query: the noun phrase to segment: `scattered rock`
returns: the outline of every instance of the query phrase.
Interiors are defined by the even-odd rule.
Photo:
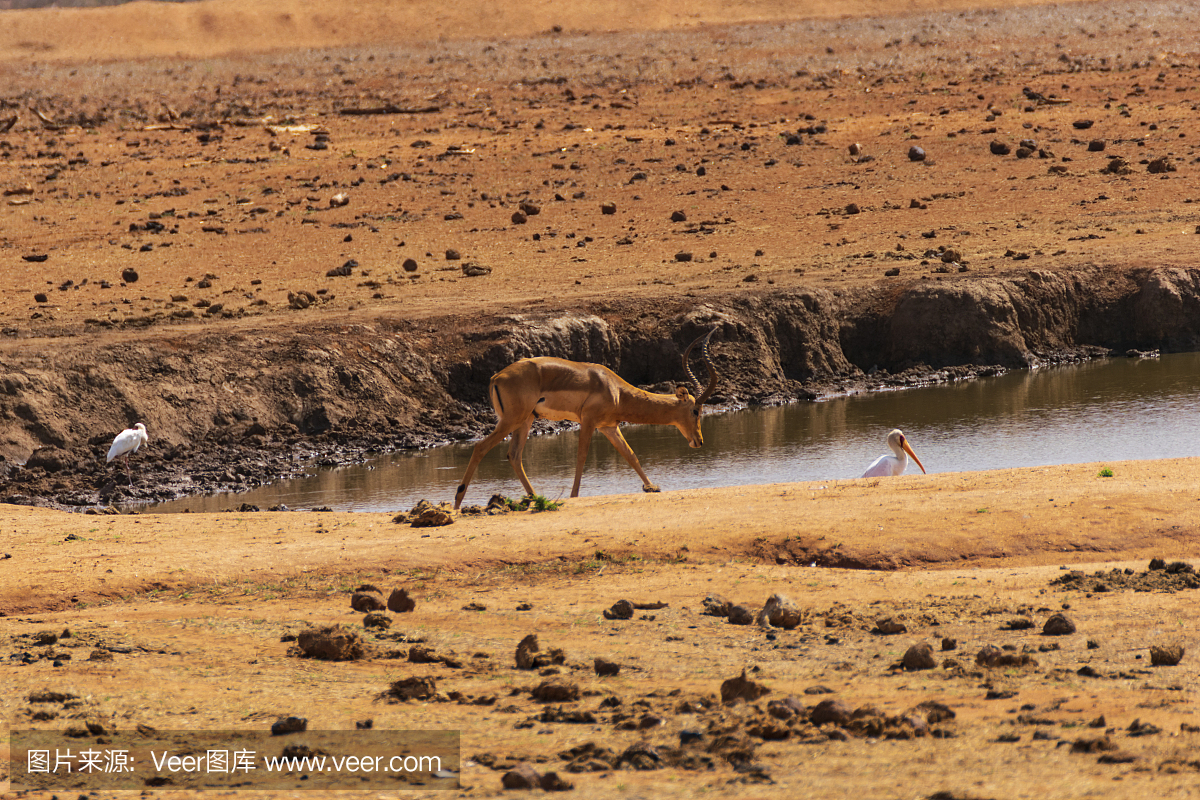
[[[445,501],[436,506],[427,500],[422,499],[408,512],[397,515],[392,521],[398,524],[408,524],[416,528],[446,526],[454,523],[454,512],[449,503]]]
[[[773,700],[768,703],[767,710],[768,714],[776,719],[785,720],[789,720],[795,717],[799,717],[803,718],[807,712],[806,707],[797,699],[793,697]]]
[[[541,787],[541,776],[536,769],[526,762],[522,762],[504,774],[501,780],[503,788],[517,790],[529,790]]]
[[[285,735],[291,733],[303,732],[307,730],[307,719],[295,716],[291,716],[280,719],[271,725],[271,736]]]
[[[1037,667],[1039,662],[1027,653],[1012,653],[1006,652],[993,645],[985,645],[976,655],[976,665],[994,668],[999,667]]]
[[[599,657],[594,659],[594,670],[597,675],[603,677],[614,676],[619,673],[621,668],[619,664]]]
[[[1177,666],[1185,654],[1185,649],[1180,643],[1165,645],[1156,645],[1150,647],[1151,666]]]
[[[907,156],[911,162],[920,162],[926,160],[926,154],[922,147],[914,145],[909,148]]]
[[[488,275],[492,272],[492,268],[466,262],[461,267],[464,277],[480,277]]]
[[[685,212],[681,210],[677,210],[671,213],[670,218],[672,222],[683,222],[687,220],[687,216]]]
[[[432,698],[437,692],[435,679],[431,677],[420,677],[415,676],[394,681],[384,693],[385,698],[393,701],[424,700]]]
[[[362,622],[364,628],[373,628],[386,629],[390,627],[392,623],[391,619],[387,614],[378,612],[373,612],[366,615]]]
[[[907,627],[902,623],[890,617],[885,617],[876,620],[876,627],[870,632],[881,635],[895,635],[907,632]]]
[[[601,213],[604,215],[614,215],[617,211],[617,207],[615,203],[608,202],[601,204]]]
[[[297,292],[288,292],[288,302],[290,307],[297,310],[302,310],[308,308],[317,302],[317,295],[305,290]]]
[[[121,275],[122,281],[128,284],[136,282],[139,278],[137,271],[131,267],[127,267],[122,270]]]
[[[526,214],[519,210],[513,212],[510,218],[512,223],[521,225],[526,224],[528,220]]]
[[[702,602],[703,610],[701,614],[720,617],[728,617],[733,607],[733,603],[721,595],[713,592],[706,596]]]
[[[565,664],[565,653],[560,649],[552,649],[545,653],[541,653],[538,639],[536,634],[530,634],[523,638],[517,647],[515,659],[517,668],[526,670],[541,669],[548,666]]]
[[[349,196],[345,193],[338,193],[329,198],[329,207],[334,208],[347,206],[349,203]]]
[[[845,704],[838,700],[831,699],[820,702],[809,711],[809,720],[815,725],[821,725],[827,723],[831,723],[841,726],[849,722],[851,712]]]
[[[1072,126],[1076,129],[1081,130],[1085,130],[1091,128],[1094,124],[1093,120],[1087,119],[1080,119],[1072,122]]]
[[[549,680],[541,682],[531,691],[531,695],[534,700],[547,703],[554,702],[574,702],[579,700],[581,695],[579,687],[576,683],[557,680]]]
[[[1105,150],[1106,146],[1105,140],[1101,139],[1094,139],[1089,142],[1087,150],[1090,152],[1101,152]]]
[[[693,254],[690,252],[683,251],[675,253],[674,260],[678,262],[691,262],[693,259]]]
[[[382,598],[378,593],[372,592],[364,592],[360,591],[352,594],[351,601],[351,608],[356,611],[363,612],[368,612],[381,611],[385,609],[386,605]]]
[[[540,783],[541,790],[548,792],[557,791],[568,791],[574,789],[574,784],[564,779],[556,772],[551,771],[541,776]]]
[[[910,713],[925,715],[924,716],[928,724],[935,724],[946,721],[956,719],[956,713],[948,706],[942,703],[935,701],[924,701],[913,708]]]
[[[357,633],[336,625],[302,631],[297,638],[297,646],[301,655],[305,657],[331,661],[343,661],[358,660],[366,657],[367,652]]]
[[[344,277],[351,276],[354,268],[358,266],[358,261],[351,259],[345,262],[339,267],[330,269],[326,273],[326,277]]]
[[[418,269],[418,264],[416,260],[412,258],[406,258],[401,265],[405,272],[416,272]]]
[[[1173,172],[1177,169],[1167,156],[1163,156],[1151,160],[1147,166],[1147,171],[1152,174],[1163,174],[1169,172]]]
[[[937,666],[937,662],[933,654],[933,647],[928,642],[921,642],[909,648],[902,657],[902,664],[905,669],[911,671],[931,669]]]
[[[791,630],[798,626],[803,620],[804,615],[802,609],[787,597],[779,594],[773,594],[765,604],[757,619],[757,624],[762,627],[773,627]]]
[[[738,625],[751,625],[755,620],[755,615],[749,608],[743,605],[735,605],[730,610],[728,617],[728,623]]]
[[[634,613],[634,606],[627,600],[619,600],[609,609],[603,611],[604,618],[610,620],[627,620],[632,618]]]
[[[999,140],[992,140],[989,145],[990,151],[993,155],[1006,156],[1011,152],[1011,146],[1004,142]]]
[[[1042,633],[1047,636],[1054,636],[1069,635],[1076,632],[1076,624],[1065,615],[1061,613],[1056,613],[1049,618],[1044,625]]]
[[[394,589],[389,596],[386,603],[388,610],[397,613],[406,613],[415,610],[415,600],[409,596],[407,589]]]
[[[770,689],[763,685],[747,678],[744,669],[740,676],[726,680],[721,684],[720,689],[721,698],[723,703],[729,703],[741,698],[747,702],[752,702],[770,692]]]

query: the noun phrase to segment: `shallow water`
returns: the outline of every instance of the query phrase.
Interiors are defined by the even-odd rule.
[[[1047,368],[953,384],[834,398],[820,402],[707,414],[703,424],[705,447],[694,451],[673,427],[625,426],[623,432],[651,479],[665,490],[857,477],[875,457],[888,452],[885,437],[892,428],[901,427],[929,473],[971,471],[1055,464],[1200,456],[1200,353],[1141,360],[1118,358],[1071,366]],[[451,501],[473,447],[470,443],[382,457],[367,464],[315,471],[313,475],[242,493],[185,498],[151,507],[156,512],[227,510],[248,502],[263,508],[281,503],[293,509],[324,506],[343,511],[390,511],[408,509],[418,500]],[[575,433],[530,438],[525,451],[524,464],[536,491],[552,499],[567,497],[572,483],[577,438]],[[603,437],[595,435],[580,490],[583,495],[640,492],[641,481]],[[483,504],[494,492],[516,497],[523,492],[505,459],[506,442],[487,454],[463,502]]]

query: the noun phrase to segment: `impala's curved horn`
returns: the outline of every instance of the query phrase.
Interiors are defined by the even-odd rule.
[[[699,409],[715,391],[719,379],[709,353],[709,341],[718,328],[714,327],[705,334],[694,340],[685,351],[682,358],[684,370],[697,392],[698,396],[695,408]],[[690,354],[697,345],[701,345],[701,356],[705,365],[709,381],[707,387],[703,387],[690,368],[689,361]]]

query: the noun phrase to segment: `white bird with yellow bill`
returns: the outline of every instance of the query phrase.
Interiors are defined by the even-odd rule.
[[[889,434],[887,438],[888,445],[895,455],[883,455],[876,459],[861,476],[862,478],[885,477],[901,475],[905,470],[908,464],[908,456],[912,458],[921,469],[922,473],[926,472],[920,460],[910,446],[902,430],[894,429]]]

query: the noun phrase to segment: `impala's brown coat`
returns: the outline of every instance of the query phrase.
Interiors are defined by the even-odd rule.
[[[571,497],[577,497],[592,435],[597,430],[605,436],[641,478],[645,492],[659,492],[659,487],[651,482],[619,429],[619,423],[674,425],[694,449],[702,446],[701,407],[715,389],[717,378],[706,349],[712,331],[694,340],[682,357],[686,374],[699,386],[686,361],[694,347],[703,342],[702,352],[710,380],[698,401],[681,385],[674,394],[656,394],[637,388],[603,365],[548,357],[525,358],[510,365],[491,377],[488,394],[499,421],[493,432],[476,444],[462,481],[456,493],[454,507],[458,509],[483,456],[511,434],[507,458],[528,496],[536,494],[524,469],[521,456],[535,418],[576,421],[580,424],[578,454]]]

